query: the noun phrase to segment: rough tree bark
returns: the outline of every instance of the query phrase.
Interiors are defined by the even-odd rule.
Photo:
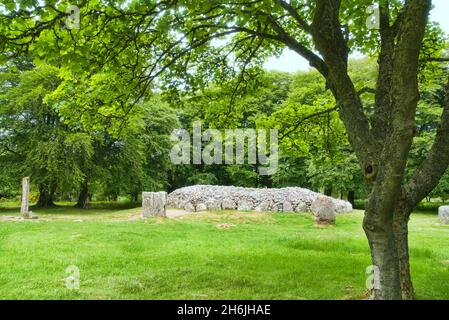
[[[449,166],[449,78],[445,90],[445,98],[443,104],[443,111],[439,127],[433,145],[426,158],[411,178],[405,183],[402,191],[400,200],[397,205],[395,212],[395,230],[401,277],[402,299],[413,299],[414,295],[414,290],[411,278],[409,259],[408,234],[408,221],[413,210],[437,185],[439,181]]]
[[[131,200],[133,204],[138,202],[138,198],[139,194],[135,192],[133,193],[131,193]]]
[[[56,191],[56,184],[54,183],[49,184],[51,185],[44,184],[40,184],[39,187],[39,197],[38,201],[36,205],[38,207],[46,208],[54,206],[54,195]]]
[[[77,205],[76,203],[75,207],[83,209],[87,209],[89,205],[89,194],[88,181],[86,180],[84,180],[81,185],[80,192],[78,198]]]
[[[394,232],[399,263],[399,270],[402,299],[405,300],[412,300],[414,297],[414,289],[411,277],[410,269],[409,256],[408,231],[408,222],[413,209],[407,206],[407,200],[402,196],[397,205],[394,215]]]
[[[374,288],[373,299],[402,299],[400,267],[405,264],[400,260],[408,260],[407,236],[406,219],[400,224],[402,228],[395,228],[395,214],[402,188],[405,168],[415,132],[415,116],[417,104],[419,99],[417,75],[418,71],[419,55],[431,2],[430,0],[410,0],[405,2],[398,27],[390,27],[388,2],[381,4],[381,34],[382,42],[375,114],[371,122],[364,113],[361,101],[348,74],[347,65],[349,52],[339,19],[339,10],[341,1],[327,0],[317,0],[312,26],[312,36],[315,44],[322,57],[327,68],[325,76],[340,108],[340,115],[346,127],[350,141],[362,165],[366,180],[371,189],[363,226],[369,242],[373,264],[377,270],[379,287]],[[400,242],[402,250],[397,250]]]
[[[353,190],[349,190],[348,193],[348,201],[353,207],[354,209],[355,205],[355,191]]]

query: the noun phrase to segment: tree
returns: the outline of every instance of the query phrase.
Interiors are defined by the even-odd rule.
[[[274,113],[287,98],[292,79],[290,74],[277,72],[262,72],[259,76],[246,82],[241,90],[236,90],[236,85],[241,80],[237,77],[225,83],[211,83],[200,92],[192,92],[179,89],[174,96],[170,98],[172,105],[178,106],[179,114],[183,128],[191,132],[192,128],[192,121],[201,121],[204,130],[210,128],[225,130],[230,128],[263,129],[270,128],[266,121],[258,121]],[[193,184],[210,184],[233,185],[248,187],[272,187],[272,179],[268,176],[261,176],[258,172],[258,166],[253,164],[245,165],[204,165],[187,168],[178,168],[182,174],[178,174],[179,178],[177,182],[178,187]]]
[[[76,74],[61,71],[61,76],[65,80],[46,99],[58,106],[58,111],[64,118],[65,123],[74,131],[86,133],[90,137],[93,149],[93,153],[87,158],[80,155],[79,161],[83,178],[80,184],[77,207],[86,208],[94,188],[108,198],[116,200],[119,195],[129,194],[134,202],[142,190],[158,190],[166,188],[168,183],[167,170],[168,156],[171,145],[169,138],[171,131],[178,126],[178,120],[174,109],[170,107],[159,94],[154,94],[150,89],[137,100],[131,101],[127,100],[123,101],[114,99],[116,93],[124,94],[126,87],[125,80],[120,75],[113,72],[97,72],[88,79],[79,79]]]
[[[13,1],[7,2],[0,21],[1,50],[7,58],[26,49],[32,50],[43,57],[61,63],[68,69],[76,71],[100,68],[121,71],[125,79],[130,81],[126,91],[117,93],[126,96],[133,91],[145,90],[154,79],[161,76],[171,84],[167,87],[180,86],[201,87],[210,80],[223,81],[230,75],[239,74],[242,84],[247,78],[247,71],[258,65],[269,55],[288,47],[307,60],[325,78],[327,87],[334,97],[351,145],[359,160],[370,194],[363,225],[370,247],[373,264],[377,267],[380,286],[374,289],[374,299],[392,299],[411,298],[413,292],[410,278],[408,252],[408,220],[413,209],[438,183],[449,164],[449,82],[446,88],[443,112],[433,145],[422,163],[410,179],[405,179],[405,169],[416,128],[416,110],[419,99],[418,78],[420,55],[426,48],[425,34],[432,0],[379,0],[379,29],[372,30],[371,16],[365,9],[374,3],[368,0],[264,1],[132,1],[128,6],[119,1],[84,0],[80,6],[82,18],[90,21],[79,30],[67,32],[59,29],[59,23],[66,15],[63,6],[57,7],[52,0],[43,5],[34,0],[17,4]],[[369,52],[377,57],[379,71],[376,86],[370,89],[376,95],[373,109],[367,110],[348,70],[348,57],[352,49]],[[218,45],[213,39],[223,39]],[[28,19],[36,15],[40,20]],[[228,59],[231,52],[235,59]]]
[[[12,171],[16,171],[22,176],[31,175],[34,183],[38,186],[39,198],[36,205],[43,207],[53,206],[56,189],[69,189],[81,179],[80,164],[80,158],[91,153],[90,140],[83,135],[72,131],[65,125],[55,107],[45,101],[45,97],[59,85],[58,69],[50,66],[43,66],[20,73],[2,74],[6,77],[1,87],[6,89],[0,96],[1,106],[0,113],[1,143],[8,156],[4,163]],[[16,175],[15,179],[20,180]]]
[[[365,193],[363,186],[363,179],[360,173],[358,162],[348,141],[346,131],[337,111],[335,99],[327,89],[325,81],[318,72],[313,71],[301,72],[292,76],[292,82],[288,87],[288,94],[277,106],[269,116],[257,120],[267,128],[276,127],[280,133],[281,148],[284,162],[275,177],[291,175],[292,181],[295,177],[302,187],[310,185],[313,189],[324,192],[328,195],[334,194],[338,191],[341,196],[348,194],[348,199],[354,204],[356,190],[361,195]],[[359,91],[363,90],[375,84],[377,72],[375,64],[371,59],[352,59],[349,63],[349,73]],[[362,97],[365,108],[372,106],[372,96],[365,92]],[[303,167],[303,174],[297,169],[292,168],[295,164]],[[287,163],[288,171],[283,169]],[[296,161],[303,158],[302,162]],[[305,172],[307,177],[303,178]]]

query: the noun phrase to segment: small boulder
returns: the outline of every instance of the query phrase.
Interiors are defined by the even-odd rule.
[[[246,200],[247,199],[243,199],[239,201],[237,209],[239,211],[249,211],[253,209],[253,206],[251,202]]]
[[[320,195],[312,202],[311,209],[315,217],[317,224],[335,224],[336,217],[337,207],[335,203],[332,198],[325,196]]]
[[[292,203],[289,201],[285,201],[283,204],[283,212],[294,212],[294,209]]]
[[[184,204],[184,210],[188,211],[189,212],[195,212],[195,208],[193,204],[190,202],[188,202]]]
[[[257,211],[260,212],[265,212],[269,211],[270,205],[270,201],[266,200],[261,202],[255,207],[256,212]]]
[[[307,204],[303,202],[299,202],[294,208],[294,212],[296,212],[303,213],[308,211],[308,209]]]
[[[196,206],[196,212],[200,212],[207,211],[207,207],[206,204],[202,203],[198,203]]]
[[[223,210],[235,210],[237,207],[236,203],[232,199],[226,198],[222,200],[222,204],[221,205]]]
[[[222,209],[221,206],[221,201],[216,199],[211,199],[206,202],[207,210],[214,211],[220,211]]]

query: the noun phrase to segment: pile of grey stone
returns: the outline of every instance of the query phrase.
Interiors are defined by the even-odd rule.
[[[265,189],[248,188],[229,186],[198,185],[177,189],[168,195],[168,206],[194,212],[212,210],[229,210],[248,211],[253,210],[261,212],[313,212],[317,218],[318,223],[321,220],[332,223],[335,219],[335,215],[352,211],[352,206],[349,202],[325,196],[307,189],[293,187],[278,189],[269,188]]]

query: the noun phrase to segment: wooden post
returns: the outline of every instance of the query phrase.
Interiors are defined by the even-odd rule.
[[[21,213],[22,217],[26,219],[30,218],[29,205],[29,197],[30,183],[30,179],[29,177],[25,177],[22,181],[22,196],[21,209]]]

